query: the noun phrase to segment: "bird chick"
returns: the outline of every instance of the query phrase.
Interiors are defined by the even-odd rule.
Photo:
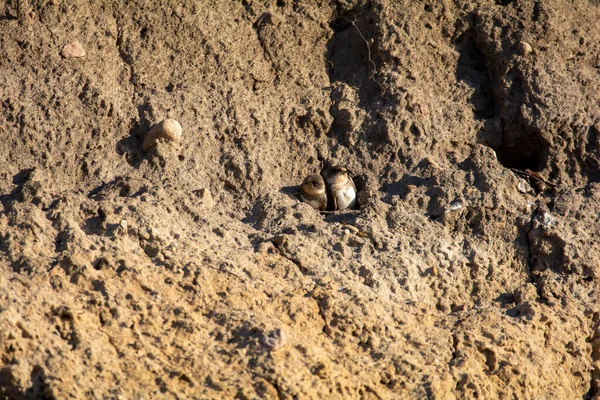
[[[328,194],[329,194],[331,201],[330,209],[334,211],[353,209],[356,203],[356,187],[346,168],[338,166],[333,166],[323,170],[322,175],[326,183],[329,190]]]
[[[323,178],[319,175],[314,174],[305,178],[301,186],[300,199],[307,203],[315,209],[319,211],[325,211],[327,207],[327,200],[326,187]]]

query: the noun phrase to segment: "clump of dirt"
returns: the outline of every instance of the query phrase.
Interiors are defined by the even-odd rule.
[[[383,0],[194,2],[185,0],[175,5],[156,2],[7,2],[0,23],[0,398],[198,397],[203,398],[592,398],[600,397],[600,55],[600,6],[593,1],[491,1],[420,2]],[[360,210],[320,214],[297,198],[298,184],[327,164],[347,166],[358,187]],[[145,153],[141,146],[150,127],[165,119],[176,119],[182,126],[181,143],[160,141]],[[63,57],[66,44],[79,42],[78,57]]]

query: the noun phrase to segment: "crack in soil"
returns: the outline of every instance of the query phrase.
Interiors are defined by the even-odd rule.
[[[588,340],[591,344],[591,354],[592,364],[590,374],[589,389],[583,398],[587,400],[595,398],[600,394],[600,321],[600,313],[597,312],[592,315],[591,328],[592,333]]]
[[[129,81],[132,86],[132,104],[135,104],[135,98],[137,94],[137,86],[135,82],[135,72],[131,55],[125,51],[123,44],[124,38],[122,24],[117,16],[113,16],[115,19],[115,23],[117,27],[117,31],[116,46],[120,57],[123,62],[127,67],[129,71]]]
[[[280,82],[279,69],[275,67],[273,57],[265,40],[262,34],[262,30],[269,24],[272,24],[272,17],[270,13],[265,12],[255,21],[252,27],[256,34],[258,41],[263,53],[264,58],[269,62],[271,69],[275,75],[274,84],[276,85]]]
[[[452,333],[452,357],[449,361],[448,364],[450,368],[454,367],[454,365],[457,361],[459,355],[458,354],[459,351],[458,348],[460,341],[456,333]]]
[[[532,212],[530,219],[528,228],[525,234],[525,239],[527,247],[527,259],[526,272],[529,277],[529,282],[533,284],[536,289],[537,295],[539,299],[543,302],[547,302],[541,291],[540,284],[534,275],[534,268],[536,263],[533,258],[532,251],[532,244],[529,236],[533,229],[533,224],[535,219],[538,215],[539,209],[539,203],[536,208]]]

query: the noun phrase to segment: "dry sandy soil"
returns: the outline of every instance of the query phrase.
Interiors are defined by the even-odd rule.
[[[437,399],[600,399],[600,3],[595,0],[422,0],[389,0],[93,1],[22,0],[5,2],[0,18],[0,399],[122,398]],[[307,174],[318,173],[323,163],[347,165],[358,186],[360,209],[322,215],[297,199],[298,185]],[[166,118],[178,119],[184,131],[180,145],[162,142],[145,153],[141,144],[150,126]],[[64,58],[63,47],[78,40],[86,57]]]

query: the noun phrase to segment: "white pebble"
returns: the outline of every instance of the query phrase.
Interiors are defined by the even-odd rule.
[[[523,179],[519,178],[517,188],[520,192],[525,194],[534,192],[533,191],[533,190],[529,184],[528,182],[527,182]]]
[[[61,55],[65,58],[81,58],[86,56],[86,53],[80,42],[76,40],[72,42],[67,44],[62,48]]]
[[[557,221],[556,218],[549,213],[547,212],[543,213],[542,224],[545,227],[550,227],[556,225]]]

